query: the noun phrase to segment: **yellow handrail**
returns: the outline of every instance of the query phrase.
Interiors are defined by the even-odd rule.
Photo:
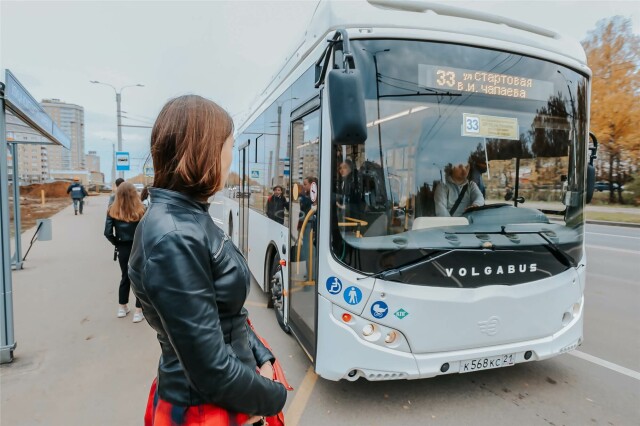
[[[356,238],[361,238],[360,227],[363,226],[367,226],[368,222],[361,220],[349,217],[345,217],[344,219],[349,222],[340,222],[339,221],[338,226],[347,227],[357,227],[356,232]]]
[[[312,205],[310,209],[307,213],[304,220],[299,233],[297,242],[296,263],[297,263],[296,274],[299,274],[300,259],[301,249],[301,238],[304,234],[305,229],[307,224],[311,217],[316,211],[316,206]]]

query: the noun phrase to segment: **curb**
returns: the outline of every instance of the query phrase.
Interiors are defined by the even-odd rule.
[[[640,228],[640,223],[620,222],[609,221],[597,220],[586,220],[586,223],[589,224],[603,225],[614,226],[627,227],[636,228]]]

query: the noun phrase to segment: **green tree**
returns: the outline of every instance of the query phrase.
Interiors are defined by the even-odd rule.
[[[607,177],[610,182],[617,182],[619,186],[623,185],[628,174],[624,172],[625,166],[636,165],[640,155],[640,36],[633,34],[631,20],[620,16],[616,16],[599,21],[595,30],[591,31],[583,43],[587,56],[589,65],[593,72],[591,110],[591,130],[597,135],[600,142],[599,157],[604,158],[608,163]],[[618,202],[623,203],[622,191],[618,189]],[[614,191],[610,191],[610,202],[614,202]]]

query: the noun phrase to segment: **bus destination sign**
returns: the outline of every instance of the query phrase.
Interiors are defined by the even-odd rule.
[[[419,64],[419,75],[418,82],[421,87],[483,94],[541,101],[547,101],[553,94],[553,83],[525,77],[481,71],[431,65]]]

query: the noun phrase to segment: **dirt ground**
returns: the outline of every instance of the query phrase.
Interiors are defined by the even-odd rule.
[[[20,187],[21,229],[21,233],[35,226],[37,219],[48,218],[72,203],[71,198],[66,192],[70,182],[52,182],[54,183],[34,184]],[[13,198],[10,196],[10,207],[11,235],[14,236],[13,215]],[[45,197],[45,202],[43,206],[40,192],[44,189]],[[11,194],[12,188],[9,188]],[[89,194],[93,196],[98,194]]]

